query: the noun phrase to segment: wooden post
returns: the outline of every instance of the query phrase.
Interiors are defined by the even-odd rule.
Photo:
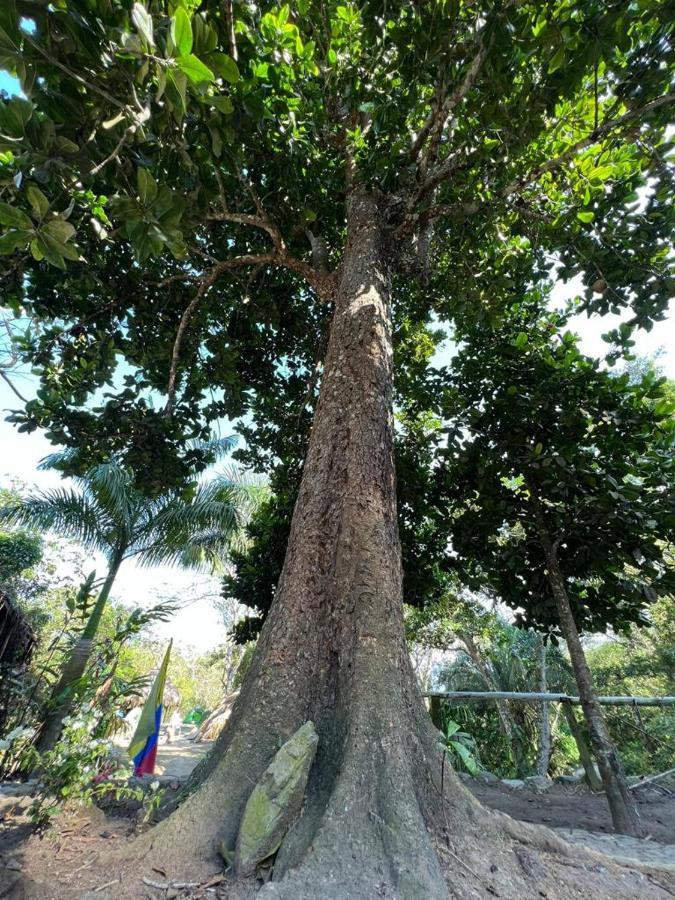
[[[429,710],[432,721],[435,726],[439,731],[443,730],[442,716],[441,697],[433,694],[430,698],[430,708]]]
[[[583,729],[577,719],[571,704],[569,701],[563,701],[561,705],[566,719],[577,746],[581,762],[585,772],[587,782],[592,791],[599,792],[603,790],[603,786],[602,781],[595,766],[592,755],[584,734]]]

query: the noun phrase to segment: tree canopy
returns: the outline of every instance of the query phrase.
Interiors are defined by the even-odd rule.
[[[579,352],[575,335],[561,330],[561,316],[542,312],[538,297],[524,304],[497,328],[472,330],[455,362],[446,406],[452,423],[439,479],[449,501],[452,545],[471,584],[490,585],[516,611],[517,621],[546,630],[555,629],[557,619],[534,503],[540,503],[570,593],[577,627],[587,631],[626,630],[630,623],[646,624],[649,604],[675,588],[675,574],[667,556],[675,521],[673,501],[673,407],[666,391],[666,380],[649,371],[635,384],[628,373],[614,374]]]
[[[8,0],[0,17],[0,63],[18,75],[25,97],[8,98],[0,107],[0,216],[5,301],[41,322],[23,341],[23,354],[42,374],[39,395],[13,417],[25,430],[43,426],[53,441],[78,448],[84,468],[118,451],[147,488],[158,489],[210,460],[204,451],[179,452],[188,438],[203,437],[214,419],[251,417],[270,446],[279,430],[286,440],[314,398],[345,232],[344,199],[354,179],[387,197],[386,224],[397,245],[395,306],[399,326],[464,315],[489,322],[526,282],[547,277],[554,261],[563,280],[582,274],[589,313],[631,307],[633,323],[646,327],[662,316],[671,289],[666,241],[671,226],[669,148],[663,133],[673,98],[666,65],[671,24],[668,3],[519,2],[347,3],[148,3],[65,1],[55,5]],[[632,324],[614,337],[626,343]]]

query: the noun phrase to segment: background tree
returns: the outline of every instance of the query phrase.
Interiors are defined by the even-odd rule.
[[[11,586],[11,582],[18,576],[38,563],[42,557],[42,541],[39,535],[18,531],[13,532],[0,532],[0,585],[5,589]]]
[[[438,680],[442,690],[537,691],[540,666],[539,635],[510,625],[500,616],[494,616],[489,628],[484,630],[479,639],[479,657],[463,649],[452,662],[445,665],[439,673]],[[547,775],[549,770],[539,773],[533,749],[538,751],[541,734],[538,708],[536,714],[530,705],[519,703],[505,704],[508,726],[504,724],[505,715],[498,702],[464,703],[452,701],[450,715],[478,739],[481,756],[490,769],[506,776],[520,778],[537,773]],[[550,644],[545,649],[547,666],[550,670],[550,689],[564,693],[571,691],[573,679],[569,666],[558,648]]]
[[[638,385],[631,385],[627,374],[616,377],[579,353],[572,333],[558,334],[559,317],[542,314],[536,297],[492,330],[472,330],[455,362],[448,412],[452,419],[443,478],[451,499],[453,547],[477,582],[484,580],[517,612],[516,620],[543,629],[561,631],[567,643],[589,732],[617,830],[629,832],[639,830],[619,759],[597,703],[579,631],[626,630],[630,623],[646,623],[646,609],[658,596],[672,589],[674,576],[664,557],[675,514],[669,495],[673,471],[672,444],[674,431],[670,404],[662,394],[662,381],[649,375]]]
[[[212,760],[210,777],[152,839],[186,867],[219,843],[233,846],[246,799],[283,739],[311,717],[321,737],[303,816],[284,841],[274,868],[281,896],[371,894],[383,881],[400,895],[444,896],[447,891],[427,827],[442,819],[436,740],[414,686],[404,641],[393,449],[392,300],[424,323],[467,311],[487,320],[513,284],[548,277],[552,250],[562,259],[564,279],[583,273],[588,311],[630,306],[635,324],[647,324],[662,315],[670,292],[664,246],[670,226],[670,175],[662,157],[669,104],[669,4],[546,3],[367,3],[227,4],[206,1],[192,16],[159,3],[95,7],[69,0],[57,9],[30,6],[23,28],[12,2],[3,8],[3,57],[16,72],[27,99],[12,99],[3,111],[4,196],[2,248],[8,252],[7,302],[28,304],[46,327],[25,343],[26,356],[43,370],[40,393],[14,420],[27,429],[46,427],[54,440],[81,448],[83,465],[116,451],[150,491],[178,482],[206,455],[181,456],[183,440],[204,435],[213,418],[246,414],[252,392],[270,389],[270,404],[278,382],[320,370],[321,383],[280,582],[237,706]],[[447,798],[464,854],[483,835],[481,818],[458,787]],[[484,845],[471,861],[483,889],[492,881]],[[655,186],[646,211],[631,207],[633,193],[648,180]],[[500,872],[522,881],[523,873],[500,856]],[[120,354],[132,371],[114,384]],[[158,390],[167,394],[162,411],[150,402]]]
[[[108,568],[94,602],[86,604],[94,583],[95,572],[83,584],[80,604],[89,607],[86,623],[68,658],[64,662],[60,677],[53,689],[53,706],[43,724],[37,747],[40,752],[51,749],[58,739],[62,720],[71,706],[78,681],[85,671],[108,599],[121,565],[132,557],[142,564],[170,564],[201,565],[205,559],[217,560],[228,548],[239,527],[238,508],[244,489],[225,478],[215,478],[193,488],[192,495],[171,491],[149,499],[135,489],[130,473],[115,460],[98,466],[76,480],[77,488],[46,491],[24,497],[18,504],[4,506],[0,511],[3,521],[13,524],[28,524],[39,530],[50,530],[79,541],[85,548],[104,554]],[[59,467],[64,459],[60,454],[47,460],[46,467]]]

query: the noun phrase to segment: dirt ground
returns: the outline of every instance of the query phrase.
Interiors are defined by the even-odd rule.
[[[506,813],[516,819],[561,830],[568,829],[612,833],[612,824],[604,794],[594,794],[583,784],[555,784],[546,793],[536,794],[527,788],[513,789],[499,782],[485,785],[472,780],[465,782],[471,791],[483,804]],[[639,813],[647,834],[656,842],[675,845],[675,793],[669,795],[657,788],[651,788],[647,785],[634,790]]]
[[[126,815],[106,815],[99,809],[77,809],[60,818],[57,826],[42,837],[35,835],[24,813],[29,798],[19,798],[13,803],[5,797],[0,804],[0,899],[7,900],[95,900],[117,896],[115,874],[99,864],[109,851],[123,846],[136,832],[137,823]],[[573,841],[607,853],[624,862],[638,861],[651,870],[644,875],[631,874],[636,879],[635,897],[675,897],[675,794],[649,787],[638,788],[636,794],[642,819],[651,836],[650,840],[638,841],[613,836],[603,795],[592,795],[583,785],[555,785],[547,793],[535,794],[529,788],[513,789],[500,783],[486,784],[468,782],[473,794],[485,805],[527,822],[544,824]],[[144,873],[139,872],[137,896],[143,900],[178,896],[177,892],[157,891],[168,876],[163,871],[149,869]],[[225,888],[222,873],[213,872],[210,887],[208,879],[191,897],[234,899],[235,895]],[[182,760],[181,747],[174,747],[164,758],[167,772],[190,768],[202,753],[187,754],[192,758]],[[589,896],[580,885],[580,896]],[[554,893],[541,896],[558,896]]]

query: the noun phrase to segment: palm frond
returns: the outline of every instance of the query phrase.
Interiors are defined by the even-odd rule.
[[[213,437],[206,441],[201,441],[196,439],[188,442],[187,447],[188,451],[196,451],[205,454],[215,462],[222,458],[233,450],[238,441],[238,437],[234,435],[223,437]]]
[[[82,494],[70,489],[61,488],[37,493],[24,498],[21,502],[4,507],[0,512],[0,521],[13,525],[25,525],[40,531],[50,530],[66,537],[80,541],[88,548],[106,552],[110,549],[105,534],[105,522],[93,503]]]
[[[241,527],[239,507],[229,492],[224,489],[216,490],[210,483],[199,486],[193,499],[188,503],[175,497],[168,499],[163,508],[159,509],[153,517],[148,519],[144,528],[132,545],[132,551],[142,565],[179,563],[186,548],[197,540],[198,535],[209,534],[208,546],[210,555],[217,553],[222,556]]]
[[[96,500],[97,505],[106,511],[108,515],[118,528],[130,530],[139,506],[143,506],[144,500],[134,488],[130,473],[114,460],[95,466],[86,473],[86,489]]]
[[[41,459],[38,464],[37,469],[41,471],[49,470],[50,471],[58,471],[62,472],[66,466],[77,458],[78,450],[71,448],[49,454]]]
[[[174,562],[184,568],[195,569],[213,575],[222,574],[226,565],[228,551],[232,548],[233,540],[236,544],[236,537],[239,532],[235,532],[234,539],[229,535],[224,535],[221,529],[212,529],[193,534],[183,547],[178,549],[175,555]]]
[[[270,496],[270,490],[267,480],[244,471],[233,464],[222,468],[204,485],[205,491],[209,492],[215,499],[229,500],[237,506],[242,524],[246,524],[259,508]]]

